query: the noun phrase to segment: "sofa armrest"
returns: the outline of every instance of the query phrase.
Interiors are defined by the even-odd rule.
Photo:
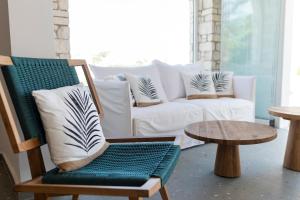
[[[94,80],[95,87],[104,111],[104,117],[101,122],[104,134],[107,138],[114,137],[132,137],[131,122],[131,114],[130,95],[130,91],[128,82],[122,81],[112,81]]]
[[[256,78],[253,76],[234,76],[233,78],[233,82],[234,94],[236,98],[238,98],[245,99],[250,101],[255,102],[256,88]]]

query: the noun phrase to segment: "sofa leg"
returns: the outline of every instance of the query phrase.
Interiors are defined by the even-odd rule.
[[[160,190],[160,194],[162,198],[162,200],[169,200],[170,199],[168,191],[166,187],[167,186],[163,186]]]
[[[143,198],[141,197],[133,196],[129,196],[129,200],[143,200]]]

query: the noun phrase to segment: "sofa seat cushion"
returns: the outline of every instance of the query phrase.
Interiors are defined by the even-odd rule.
[[[233,98],[229,98],[207,99],[202,99],[188,100],[184,98],[181,98],[174,101],[186,104],[187,103],[198,106],[198,107],[202,108],[204,113],[203,118],[204,116],[204,121],[215,120],[230,120],[245,121],[254,122],[255,118],[254,103],[250,101],[242,99]]]
[[[151,143],[135,143],[115,144],[111,144],[103,154],[86,166],[80,169],[68,172],[59,172],[58,167],[48,172],[42,179],[43,183],[54,184],[64,184],[87,185],[102,185],[125,186],[141,186],[152,177],[159,177],[164,186],[175,167],[180,154],[180,147],[170,142],[153,142]]]
[[[203,121],[203,113],[202,108],[188,103],[168,102],[162,104],[146,107],[141,108],[133,107],[132,110],[133,126],[135,134],[158,134],[164,132],[169,132],[178,130],[183,128],[189,124],[194,123],[199,121]]]

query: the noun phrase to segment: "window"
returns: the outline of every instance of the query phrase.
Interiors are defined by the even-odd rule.
[[[256,102],[256,118],[269,119],[270,117],[267,111],[268,107],[277,104],[278,92],[278,77],[280,77],[282,48],[282,30],[283,14],[282,12],[284,0],[266,0],[262,1],[258,0],[223,0],[222,5],[221,58],[221,68],[227,70],[233,71],[237,74],[242,75],[252,75],[256,76],[257,85]]]
[[[89,0],[81,1],[71,0],[70,5],[71,53],[73,58],[85,58],[91,63],[103,66],[129,66],[149,64],[152,60],[157,59],[170,63],[187,63],[191,61],[192,50],[192,43],[191,39],[193,31],[192,26],[193,10],[191,0]]]

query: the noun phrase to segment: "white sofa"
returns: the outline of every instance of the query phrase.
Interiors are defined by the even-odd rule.
[[[185,97],[184,87],[179,72],[183,70],[198,70],[202,69],[200,65],[176,66],[165,66],[160,63],[149,66],[136,68],[102,67],[90,66],[94,75],[96,88],[104,109],[103,129],[107,137],[132,136],[163,136],[174,135],[178,137],[183,148],[193,146],[201,143],[184,135],[184,127],[189,124],[201,121],[214,120],[236,120],[253,122],[255,119],[255,77],[251,76],[234,76],[233,81],[234,92],[235,98],[202,99],[188,100]],[[128,81],[103,81],[104,77],[122,73],[131,73],[139,75],[146,75],[159,80],[166,92],[167,101],[161,104],[147,107],[132,107],[130,104],[130,91]]]

